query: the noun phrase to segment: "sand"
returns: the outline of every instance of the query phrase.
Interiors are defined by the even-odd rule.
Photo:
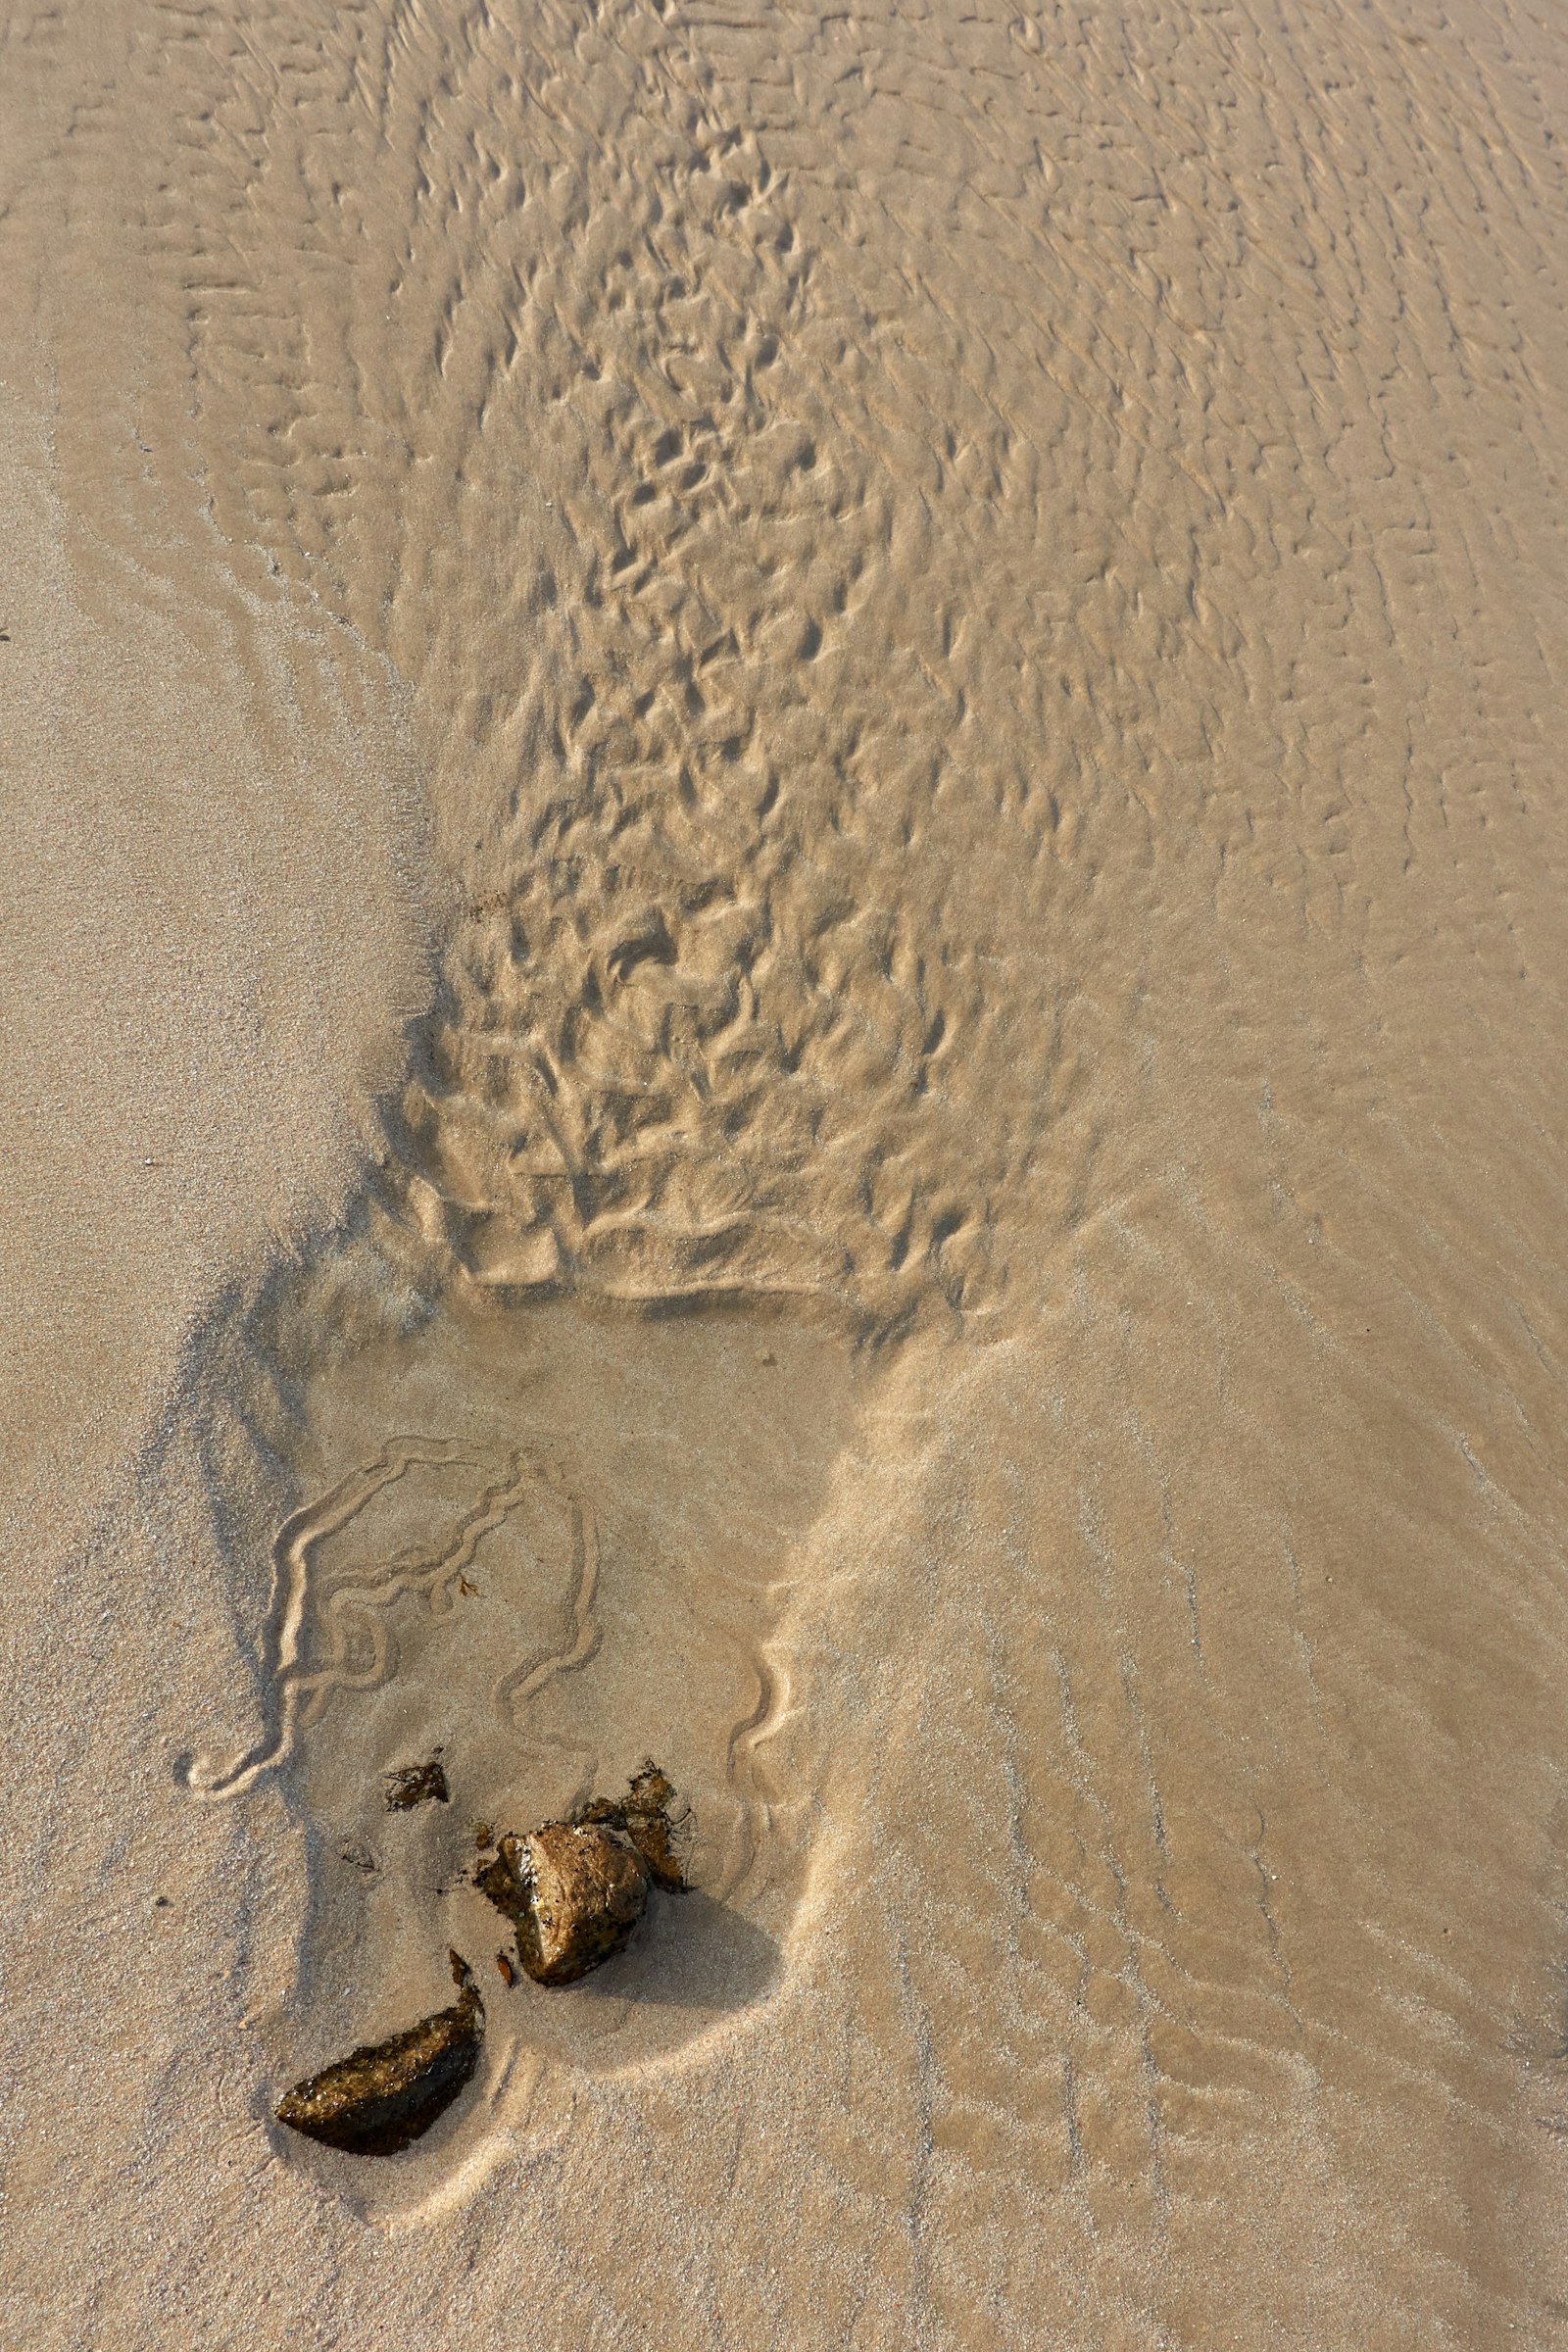
[[[1553,781],[1568,726],[1565,56],[1553,14],[1520,5],[909,7],[123,5],[14,5],[0,16],[0,741],[8,852],[0,875],[0,1528],[5,1569],[0,2342],[20,2347],[822,2348],[1547,2347],[1568,2333],[1564,1476],[1568,813]],[[574,1987],[504,1983],[505,1924],[470,1884],[477,1841],[618,1787],[652,1752],[694,1807],[693,1893],[655,1900],[628,1952]],[[317,2147],[272,2120],[291,2082],[451,2000],[450,1943],[482,1984],[487,2034],[475,2082],[415,2148],[381,2161]],[[383,1775],[439,1751],[452,1801],[389,1813]]]

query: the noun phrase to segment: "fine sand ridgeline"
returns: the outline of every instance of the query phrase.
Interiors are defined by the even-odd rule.
[[[1554,2245],[1564,2187],[1563,1265],[1565,214],[1560,44],[1523,9],[1039,10],[274,7],[16,10],[0,22],[0,284],[28,329],[5,387],[9,542],[0,623],[18,858],[6,915],[8,1723],[4,2339],[40,2346],[559,2344],[778,2347],[1548,2344],[1568,2309]],[[656,1754],[693,1809],[692,1887],[579,1984],[514,1984],[474,1856],[611,1787]],[[402,2154],[359,2157],[281,2131],[278,2097],[349,2049],[462,2011],[464,2094]],[[446,1796],[389,1807],[389,1776],[429,1757]]]

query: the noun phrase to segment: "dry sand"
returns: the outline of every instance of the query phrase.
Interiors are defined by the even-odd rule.
[[[1556,11],[1484,4],[756,7],[15,1],[0,14],[0,652],[5,1789],[0,2344],[22,2348],[469,2348],[1543,2347],[1568,2340],[1564,1487],[1566,892],[1567,50]],[[574,1990],[503,1985],[500,1923],[466,1882],[476,1818],[523,1829],[656,1752],[696,1807],[698,1890]],[[480,1972],[489,2024],[476,2084],[405,2157],[334,2156],[271,2122],[288,2082],[449,1998],[448,1941]],[[441,1743],[452,1804],[388,1815],[379,1776]]]

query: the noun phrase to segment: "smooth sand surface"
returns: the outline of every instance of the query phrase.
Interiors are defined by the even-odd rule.
[[[1568,2342],[1564,1359],[1568,337],[1563,24],[1530,6],[739,7],[19,3],[0,13],[0,1266],[5,1789],[0,2343],[32,2348],[710,2349],[1473,2347]],[[694,1806],[693,1894],[660,1899],[627,1954],[571,1990],[503,1983],[504,1924],[470,1885],[477,1823],[526,1830],[655,1753]],[[488,2021],[474,2084],[403,2157],[335,2155],[272,2121],[290,2082],[450,1999],[449,1943],[474,1965]],[[381,1776],[440,1748],[452,1802],[390,1814]]]

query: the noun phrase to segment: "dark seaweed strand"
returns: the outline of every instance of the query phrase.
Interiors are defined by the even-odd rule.
[[[386,1775],[386,1805],[389,1810],[408,1810],[427,1801],[450,1802],[450,1792],[444,1770],[437,1756],[421,1764],[399,1768]]]

